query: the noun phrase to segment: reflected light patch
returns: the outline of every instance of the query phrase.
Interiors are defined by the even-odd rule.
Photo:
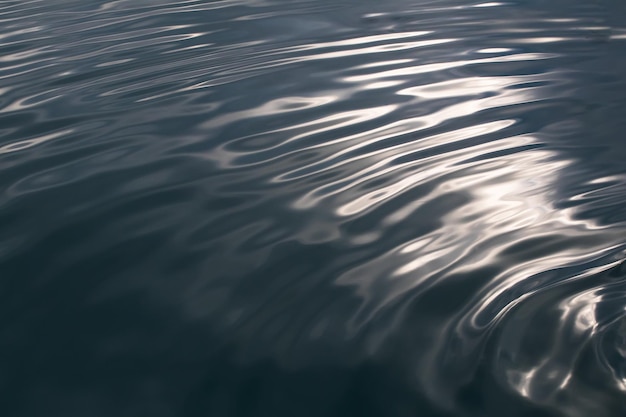
[[[577,39],[573,37],[534,37],[532,38],[521,38],[517,40],[518,43],[527,44],[539,44],[552,43],[568,41]]]
[[[373,83],[364,84],[362,88],[368,90],[378,89],[382,89],[394,87],[405,83],[402,81],[382,81],[380,82],[371,82]]]
[[[481,49],[476,51],[477,53],[490,54],[504,53],[513,52],[513,49],[509,48],[499,48],[493,47],[495,48],[487,48]]]
[[[413,59],[400,59],[396,60],[389,60],[387,61],[383,60],[355,66],[354,69],[360,69],[377,68],[385,66],[389,66],[400,65],[410,63],[416,61]]]
[[[353,38],[338,41],[334,41],[319,43],[314,43],[298,47],[295,49],[302,51],[337,47],[359,45],[394,40],[425,36],[432,33],[432,31],[413,31],[411,32],[405,32],[376,35]]]
[[[507,3],[497,2],[488,2],[486,3],[482,3],[474,5],[471,7],[477,8],[481,8],[494,7],[503,6],[507,5]]]
[[[68,129],[66,130],[41,136],[36,138],[24,140],[8,144],[0,147],[0,154],[4,154],[21,151],[35,146],[44,143],[61,137],[69,134],[73,132],[73,129]]]
[[[214,118],[209,121],[202,124],[204,129],[221,127],[231,123],[255,117],[271,116],[277,114],[298,111],[323,106],[338,100],[339,96],[327,95],[325,96],[297,97],[284,97],[269,101],[255,108],[225,114],[219,117]]]
[[[552,59],[559,56],[555,54],[545,53],[522,53],[518,54],[504,55],[499,56],[470,60],[457,60],[448,62],[432,63],[406,67],[362,75],[356,75],[343,77],[342,80],[348,83],[356,83],[369,82],[378,79],[422,74],[446,70],[454,68],[463,67],[472,64],[485,64],[505,62],[521,62]],[[452,42],[457,39],[444,39],[445,42]]]

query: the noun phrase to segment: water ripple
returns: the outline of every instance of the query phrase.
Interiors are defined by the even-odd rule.
[[[514,1],[508,2],[427,1],[356,2],[243,0],[59,1],[0,1],[0,275],[0,351],[8,360],[0,378],[7,415],[224,416],[528,416],[622,416],[626,410],[626,341],[625,234],[626,150],[622,143],[626,58],[625,8],[615,2]]]

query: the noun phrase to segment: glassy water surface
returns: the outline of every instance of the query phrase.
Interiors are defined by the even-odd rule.
[[[474,2],[458,0],[325,1],[197,0],[0,1],[0,406],[4,417],[109,416],[324,417],[485,416],[622,416],[626,414],[626,176],[626,5],[612,0]]]

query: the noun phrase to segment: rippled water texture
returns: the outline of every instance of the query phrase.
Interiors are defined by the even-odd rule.
[[[626,416],[626,188],[626,5],[612,0],[477,2],[454,0],[326,1],[0,0],[0,408],[6,417],[191,417]]]

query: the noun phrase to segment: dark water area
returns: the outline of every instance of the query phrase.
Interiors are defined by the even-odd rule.
[[[2,417],[194,417],[625,416],[626,406],[626,5],[610,0],[472,2],[457,0],[326,1],[198,0],[17,0],[0,2],[0,409]]]

